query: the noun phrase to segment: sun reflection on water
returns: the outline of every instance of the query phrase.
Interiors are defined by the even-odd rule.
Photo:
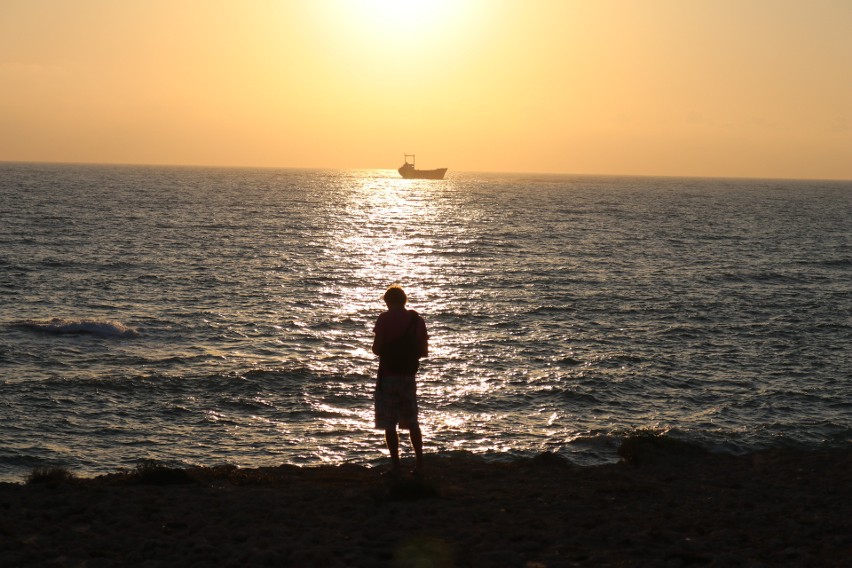
[[[421,227],[433,225],[442,214],[439,202],[443,193],[452,192],[452,181],[437,182],[396,179],[374,175],[352,179],[352,186],[347,193],[346,218],[338,223],[330,239],[334,246],[333,254],[343,266],[351,267],[350,286],[336,291],[342,295],[337,315],[361,317],[368,314],[377,314],[383,307],[381,297],[386,287],[396,282],[408,289],[412,308],[425,300],[423,293],[424,284],[434,283],[439,264],[435,255],[430,254],[436,247],[436,235],[424,231]]]
[[[409,307],[422,313],[428,324],[436,309],[447,309],[438,304],[452,285],[454,270],[452,255],[441,254],[455,243],[466,242],[471,237],[450,218],[459,214],[455,197],[458,189],[452,180],[436,181],[398,179],[380,170],[351,178],[346,192],[345,217],[337,221],[329,241],[335,245],[331,253],[339,265],[348,267],[347,283],[334,290],[339,300],[333,316],[338,319],[349,318],[363,324],[365,343],[349,352],[354,356],[366,358],[364,367],[370,375],[375,373],[376,360],[369,349],[372,325],[379,313],[385,309],[381,296],[389,284],[401,284],[409,295]],[[440,330],[430,325],[430,358],[425,363],[418,379],[424,431],[428,437],[430,431],[463,431],[466,418],[448,408],[436,408],[432,401],[442,400],[445,404],[474,394],[487,392],[492,386],[485,377],[463,384],[440,377],[430,369],[430,363],[458,358],[458,347],[441,340]],[[357,412],[338,412],[334,420],[339,427],[372,428],[372,406]]]
[[[365,460],[381,459],[382,434],[373,428],[372,390],[378,361],[371,351],[372,325],[385,306],[380,298],[389,284],[401,284],[409,295],[409,307],[424,315],[430,334],[430,353],[418,374],[418,396],[426,451],[437,452],[459,449],[485,453],[511,449],[517,445],[517,432],[541,451],[560,426],[546,402],[529,412],[529,395],[508,401],[494,393],[510,385],[527,384],[544,390],[552,377],[533,377],[508,362],[522,356],[523,342],[529,339],[526,330],[518,329],[516,314],[530,308],[515,302],[493,302],[494,285],[482,280],[494,276],[494,262],[510,268],[512,263],[493,254],[521,254],[498,230],[503,221],[488,193],[471,194],[464,178],[439,181],[399,179],[395,172],[380,170],[347,173],[330,179],[332,199],[320,203],[325,221],[320,235],[310,235],[320,246],[312,249],[317,257],[306,280],[317,294],[317,305],[299,306],[299,342],[291,346],[304,356],[302,362],[320,382],[303,387],[304,404],[310,408],[313,424],[294,422],[282,436],[313,441],[302,449],[321,461],[342,461],[356,456]],[[526,301],[522,285],[510,296]],[[305,347],[305,335],[315,348]]]

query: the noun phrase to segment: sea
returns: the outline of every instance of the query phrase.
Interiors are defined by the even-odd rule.
[[[0,163],[0,481],[20,482],[37,467],[61,467],[85,477],[157,463],[171,467],[354,464],[377,467],[387,462],[382,432],[373,428],[373,398],[377,361],[371,350],[374,320],[385,309],[381,296],[390,284],[402,285],[429,328],[430,350],[417,379],[426,453],[471,452],[497,461],[552,452],[582,466],[616,461],[620,441],[637,434],[668,437],[717,452],[742,453],[768,448],[849,448],[852,436],[852,182],[462,173],[450,171],[445,181],[404,180],[393,170],[313,170]]]

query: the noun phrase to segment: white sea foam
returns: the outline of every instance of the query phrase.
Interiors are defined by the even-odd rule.
[[[58,335],[77,334],[84,334],[105,337],[115,337],[122,338],[137,337],[140,332],[117,321],[84,319],[78,320],[69,320],[58,318],[54,318],[47,322],[31,321],[21,322],[20,327],[36,331]]]

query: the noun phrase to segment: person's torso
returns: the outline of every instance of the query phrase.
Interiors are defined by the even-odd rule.
[[[412,318],[416,317],[413,310],[401,309],[389,310],[380,314],[375,329],[377,333],[381,330],[385,343],[397,340],[406,332],[412,323],[417,324]]]
[[[407,374],[411,372],[397,368],[398,364],[408,368],[408,364],[398,363],[392,353],[383,352],[388,349],[393,349],[402,339],[404,335],[409,334],[412,341],[416,343],[416,351],[419,351],[423,343],[427,342],[427,336],[424,322],[415,311],[404,309],[393,309],[382,313],[376,323],[375,332],[382,337],[382,349],[383,353],[380,357],[379,375],[401,373]]]

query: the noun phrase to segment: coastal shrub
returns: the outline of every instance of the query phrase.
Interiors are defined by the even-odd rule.
[[[32,470],[26,480],[26,484],[47,484],[56,485],[73,481],[76,476],[64,467],[39,467]]]
[[[137,465],[131,476],[134,481],[141,484],[158,485],[165,485],[186,484],[195,483],[196,481],[186,470],[179,468],[173,468],[163,465],[155,460],[148,460]]]

